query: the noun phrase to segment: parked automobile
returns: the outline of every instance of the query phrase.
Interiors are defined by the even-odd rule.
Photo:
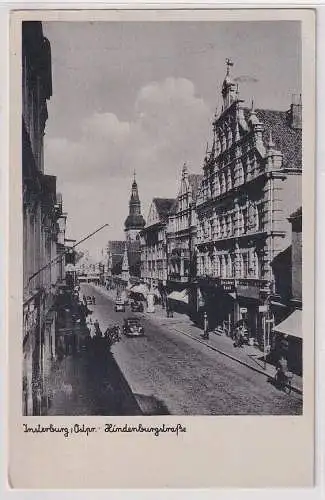
[[[132,312],[142,312],[144,311],[144,307],[142,302],[134,300],[134,301],[131,302],[131,308]]]
[[[144,334],[144,329],[138,317],[129,317],[124,320],[123,325],[123,333],[127,336],[143,336]]]
[[[118,312],[125,312],[125,305],[123,300],[121,299],[117,299],[115,303],[115,311]]]

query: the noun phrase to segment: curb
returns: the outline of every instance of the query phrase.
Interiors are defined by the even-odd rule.
[[[236,357],[217,348],[207,343],[200,339],[196,338],[189,334],[183,331],[176,328],[172,327],[172,329],[198,342],[203,344],[212,350],[221,354],[237,362],[242,365],[247,367],[256,372],[265,376],[270,377],[270,375],[265,371],[261,369],[252,366],[246,362]],[[291,389],[292,391],[298,393],[296,394],[303,395],[303,391],[299,388],[293,385],[292,385]]]

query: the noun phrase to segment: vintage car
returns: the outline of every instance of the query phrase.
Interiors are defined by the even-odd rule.
[[[86,299],[86,304],[89,305],[93,305],[94,301],[93,302],[93,297],[89,296],[87,296]]]
[[[134,300],[131,303],[131,308],[132,312],[142,312],[144,311],[144,307],[142,302]]]
[[[115,304],[115,311],[118,312],[125,312],[125,305],[124,300],[121,299],[121,298],[117,298]]]
[[[144,334],[144,329],[140,322],[139,318],[135,317],[129,317],[124,320],[123,327],[123,333],[127,336],[143,336]]]

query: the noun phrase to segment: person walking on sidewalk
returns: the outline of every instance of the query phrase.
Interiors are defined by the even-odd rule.
[[[207,313],[205,310],[203,317],[203,322],[204,332],[202,336],[203,339],[208,340],[209,340],[209,336],[208,319]]]
[[[96,319],[94,323],[95,336],[98,338],[102,338],[102,332],[100,328],[98,319]]]

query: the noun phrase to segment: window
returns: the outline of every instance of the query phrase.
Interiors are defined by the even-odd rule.
[[[219,196],[220,194],[220,183],[219,176],[216,172],[215,177],[215,192],[216,196]]]
[[[229,168],[227,172],[227,189],[228,191],[232,189],[232,180],[231,169]]]
[[[234,255],[230,254],[228,256],[227,274],[228,277],[233,277],[234,273],[233,272],[233,267],[234,261],[233,256]]]
[[[216,254],[215,263],[216,277],[220,277],[220,257],[217,255]]]
[[[221,174],[221,184],[220,189],[221,193],[224,193],[226,190],[226,184],[225,175],[223,171]]]
[[[213,239],[214,235],[214,226],[213,219],[210,219],[209,222],[209,239]]]
[[[242,254],[243,260],[243,277],[248,277],[249,275],[249,257],[247,252],[246,252]]]
[[[220,234],[221,230],[220,225],[220,220],[218,216],[216,218],[216,238],[220,238]]]
[[[256,212],[257,220],[257,229],[258,231],[262,231],[263,230],[262,215],[262,204],[258,204],[256,208],[257,208],[257,214]]]
[[[232,217],[231,214],[228,214],[227,219],[227,235],[230,236],[232,235],[233,231]]]
[[[236,167],[236,185],[240,185],[244,183],[244,170],[242,162],[239,160]]]
[[[247,234],[246,233],[248,229],[248,211],[246,207],[242,209],[243,227],[243,234]]]

